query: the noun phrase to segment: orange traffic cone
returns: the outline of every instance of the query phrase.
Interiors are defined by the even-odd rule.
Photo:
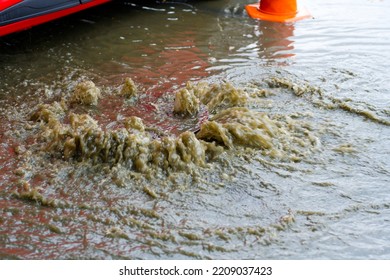
[[[251,4],[246,6],[246,10],[250,17],[258,19],[263,20],[278,22],[293,22],[307,18],[312,18],[309,12],[304,8],[297,9],[297,0],[260,0],[259,4]]]

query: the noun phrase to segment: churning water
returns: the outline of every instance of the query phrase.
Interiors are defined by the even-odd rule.
[[[390,253],[390,43],[389,2],[379,0],[307,1],[306,6],[315,18],[291,24],[260,22],[249,18],[244,10],[247,0],[215,0],[211,1],[121,1],[91,10],[0,40],[0,258],[45,259],[249,259],[389,259]]]

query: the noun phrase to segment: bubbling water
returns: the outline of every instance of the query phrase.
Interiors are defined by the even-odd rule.
[[[132,170],[143,173],[149,173],[158,169],[166,171],[185,171],[190,173],[198,167],[204,167],[226,149],[233,150],[239,147],[252,148],[261,151],[263,155],[281,160],[299,161],[319,145],[319,140],[313,131],[310,124],[280,115],[271,116],[266,113],[242,107],[255,97],[243,89],[237,88],[230,84],[211,85],[206,83],[193,84],[188,83],[185,88],[180,89],[176,92],[174,104],[174,112],[185,118],[196,118],[202,104],[206,106],[210,112],[214,113],[209,119],[202,124],[198,132],[186,131],[176,136],[172,135],[157,137],[147,130],[142,119],[135,116],[129,116],[123,119],[117,128],[109,129],[103,129],[95,119],[88,114],[78,114],[72,111],[70,104],[76,100],[85,106],[95,106],[101,91],[91,82],[87,81],[76,86],[76,90],[68,101],[63,98],[60,102],[54,102],[50,104],[40,104],[30,119],[40,123],[40,138],[45,147],[45,151],[58,158],[66,160],[87,161],[93,164],[107,164],[111,166],[120,165]],[[127,79],[121,91],[131,92],[132,97],[137,89],[131,79]]]

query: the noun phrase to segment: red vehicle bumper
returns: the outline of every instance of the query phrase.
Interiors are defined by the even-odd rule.
[[[9,34],[28,29],[34,26],[66,16],[88,8],[112,1],[110,0],[91,0],[93,1],[80,1],[73,6],[56,10],[57,11],[50,11],[46,13],[43,10],[42,13],[38,15],[24,16],[24,18],[15,21],[11,23],[7,23],[2,26],[0,20],[0,37]],[[24,2],[21,0],[6,0],[1,2],[0,3],[0,12],[11,8]],[[83,4],[82,2],[87,2]]]

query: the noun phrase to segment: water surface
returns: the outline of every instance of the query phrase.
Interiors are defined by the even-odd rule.
[[[386,21],[390,6],[386,1],[373,0],[321,1],[311,0],[304,3],[315,18],[291,24],[261,22],[248,18],[243,7],[252,1],[236,0],[170,2],[138,1],[117,2],[71,16],[0,40],[0,206],[0,257],[30,259],[119,259],[388,259],[390,255],[390,98],[389,51],[390,25]],[[88,160],[68,161],[41,149],[40,131],[29,117],[39,104],[50,104],[70,95],[76,83],[90,79],[103,91],[103,97],[96,107],[75,106],[76,113],[89,113],[105,129],[111,129],[129,115],[141,117],[147,125],[154,126],[171,135],[199,128],[199,118],[181,119],[171,115],[174,92],[189,82],[205,81],[219,84],[226,81],[252,92],[265,88],[269,94],[255,98],[246,107],[255,112],[263,112],[286,128],[292,140],[280,137],[280,146],[286,154],[282,159],[272,157],[258,149],[239,147],[228,149],[206,167],[195,167],[192,173],[172,170],[151,177],[124,166],[93,165]],[[141,93],[138,99],[125,101],[112,93],[121,85],[126,77],[131,77],[137,84]],[[306,141],[309,135],[319,140],[314,146]],[[33,189],[29,196],[16,195]],[[300,159],[292,160],[291,154],[298,154]]]

